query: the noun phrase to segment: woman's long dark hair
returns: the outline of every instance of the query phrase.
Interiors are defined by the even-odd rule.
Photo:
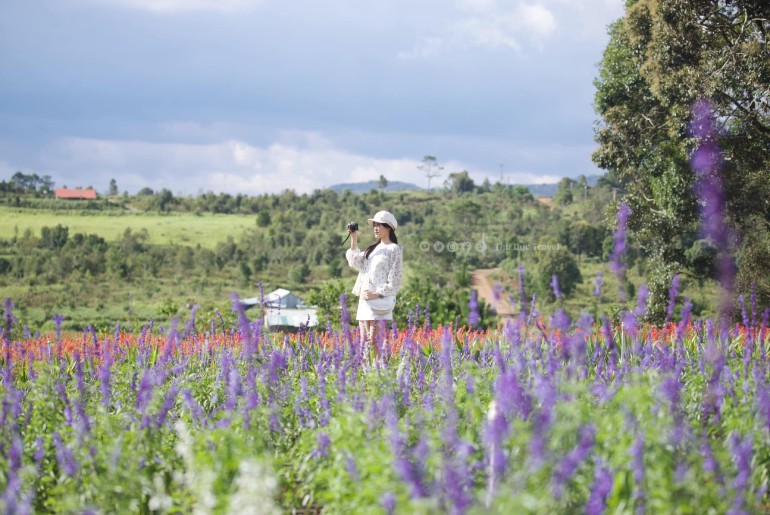
[[[365,257],[367,260],[369,256],[380,243],[382,240],[378,240],[378,241],[367,247],[365,251]],[[388,224],[382,223],[381,225],[390,229],[390,239],[393,243],[398,244],[397,237],[395,233],[395,229],[391,228]]]

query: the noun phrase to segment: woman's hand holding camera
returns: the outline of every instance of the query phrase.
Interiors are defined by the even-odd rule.
[[[357,249],[358,223],[352,222],[347,225],[349,235],[351,238],[351,249]]]

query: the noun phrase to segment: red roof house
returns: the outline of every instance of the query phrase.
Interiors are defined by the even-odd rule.
[[[80,200],[94,200],[97,198],[96,191],[91,189],[78,189],[58,188],[55,192],[55,196],[57,199]]]

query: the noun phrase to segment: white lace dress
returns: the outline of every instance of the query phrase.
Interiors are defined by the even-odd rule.
[[[372,290],[383,296],[396,295],[402,284],[402,250],[396,243],[384,244],[380,243],[366,260],[364,250],[360,249],[356,250],[350,249],[346,250],[346,256],[349,266],[359,271],[357,279],[352,291],[353,294],[359,296],[359,302],[356,316],[356,320],[393,320],[392,310],[384,315],[375,315],[372,310],[362,296],[364,290]]]

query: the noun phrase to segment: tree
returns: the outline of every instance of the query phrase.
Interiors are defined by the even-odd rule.
[[[443,170],[443,166],[439,165],[439,164],[435,156],[427,155],[423,157],[422,164],[417,166],[418,169],[425,173],[426,177],[428,180],[428,189],[430,192],[430,187],[431,179],[440,176],[440,171]]]
[[[475,188],[475,183],[470,177],[468,171],[464,171],[460,172],[450,173],[445,181],[445,187],[457,195],[473,192]]]
[[[729,2],[718,0],[641,0],[628,2],[626,15],[610,27],[610,41],[601,60],[594,106],[602,119],[595,132],[599,147],[593,157],[597,165],[611,172],[632,211],[629,227],[646,253],[652,257],[649,310],[653,321],[664,318],[671,275],[684,272],[701,279],[706,270],[698,253],[687,252],[700,237],[697,181],[688,161],[701,141],[690,132],[694,102],[707,97],[722,128],[718,144],[725,158],[718,174],[725,190],[725,218],[735,238],[737,255],[752,255],[751,266],[738,266],[738,289],[770,276],[770,251],[765,244],[770,233],[770,181],[766,181],[770,163],[770,105],[767,93],[770,82],[770,3],[759,1]],[[757,290],[764,301],[770,300],[770,288]],[[756,252],[765,255],[757,260]]]
[[[560,205],[570,205],[573,201],[573,190],[577,182],[568,177],[564,177],[559,181],[556,194],[553,201]]]
[[[553,298],[553,293],[550,286],[554,274],[558,278],[560,290],[565,296],[569,296],[574,290],[578,284],[582,283],[583,279],[579,268],[575,260],[566,248],[559,246],[555,249],[551,249],[544,251],[539,261],[537,268],[537,281],[540,292]]]
[[[269,226],[271,222],[271,218],[268,210],[261,210],[257,216],[256,223],[258,227],[265,227]]]
[[[387,188],[388,184],[388,180],[383,176],[385,175],[380,175],[378,183],[380,190],[383,191]]]
[[[110,196],[114,196],[118,195],[118,188],[116,180],[114,178],[110,180],[108,193]]]

